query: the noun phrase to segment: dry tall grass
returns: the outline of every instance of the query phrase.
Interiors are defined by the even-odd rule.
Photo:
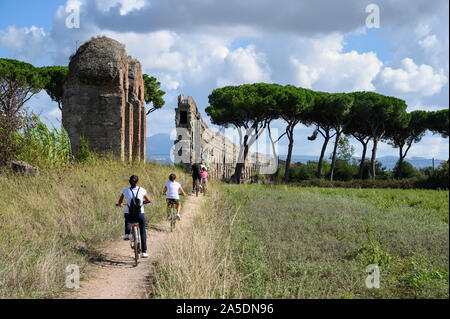
[[[128,186],[128,177],[134,173],[140,177],[140,186],[146,188],[153,203],[146,207],[146,217],[152,221],[161,219],[165,208],[162,188],[170,173],[176,172],[182,185],[186,183],[186,175],[173,166],[155,164],[151,163],[126,165],[116,160],[101,160],[95,163],[74,165],[69,167],[42,171],[38,177],[28,177],[7,173],[0,173],[0,298],[22,298],[55,297],[65,292],[65,269],[68,264],[77,264],[82,268],[87,260],[96,256],[96,243],[118,237],[123,231],[123,209],[114,207],[123,188]]]
[[[152,296],[158,298],[240,298],[240,284],[241,280],[235,268],[230,251],[231,233],[234,218],[229,219],[217,218],[218,213],[227,211],[226,204],[221,199],[216,187],[209,185],[209,197],[202,208],[202,213],[194,219],[194,228],[175,232],[169,242],[164,243],[165,254],[158,266],[152,290]],[[216,249],[219,242],[225,244],[225,249]]]

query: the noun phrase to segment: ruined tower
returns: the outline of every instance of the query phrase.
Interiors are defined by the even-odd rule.
[[[124,46],[115,40],[105,37],[97,37],[83,44],[70,59],[68,75],[64,88],[62,119],[63,126],[69,134],[73,154],[78,154],[81,136],[88,142],[91,149],[102,154],[110,153],[119,156],[123,160],[145,160],[145,143],[146,129],[142,69],[139,62],[127,56]]]

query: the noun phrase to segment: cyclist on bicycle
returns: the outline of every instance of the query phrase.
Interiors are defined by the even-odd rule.
[[[143,205],[150,203],[150,200],[146,190],[143,188],[137,186],[139,180],[137,175],[132,175],[129,180],[130,185],[129,189],[128,187],[123,190],[118,202],[116,205],[117,206],[123,207],[123,202],[126,198],[127,205],[126,210],[124,214],[125,224],[125,231],[124,240],[129,240],[129,237],[131,229],[130,223],[137,222],[133,220],[132,222],[128,217],[129,203],[136,197],[141,200],[143,204],[137,221],[139,224],[142,248],[142,257],[144,258],[148,257],[147,251],[146,236],[145,221],[144,209]]]
[[[201,181],[201,169],[200,164],[196,163],[194,163],[191,167],[191,172],[193,181],[192,186],[192,193],[195,193],[195,187],[196,181],[198,181],[200,185]]]
[[[172,174],[169,175],[169,181],[165,184],[164,188],[163,193],[165,196],[167,194],[166,198],[167,206],[167,213],[166,220],[168,220],[170,216],[170,206],[174,201],[177,205],[177,218],[180,219],[180,213],[181,205],[179,195],[180,191],[182,196],[185,196],[185,193],[183,189],[180,184],[176,181],[176,175],[172,173]]]

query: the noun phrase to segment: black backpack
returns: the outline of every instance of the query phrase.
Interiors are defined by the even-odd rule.
[[[141,200],[137,197],[140,189],[139,187],[138,190],[135,196],[131,188],[130,187],[131,194],[132,192],[133,197],[129,205],[128,206],[129,219],[134,220],[138,220],[141,209],[143,205]]]

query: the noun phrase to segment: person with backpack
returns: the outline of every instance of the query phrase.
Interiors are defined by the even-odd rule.
[[[123,190],[118,202],[116,205],[117,206],[123,207],[123,202],[126,198],[126,209],[124,214],[125,224],[125,231],[124,240],[129,240],[129,237],[131,229],[130,223],[138,222],[139,224],[142,248],[142,257],[144,258],[148,257],[147,250],[146,236],[145,221],[144,209],[143,205],[150,203],[150,200],[146,190],[143,188],[137,186],[139,179],[137,175],[132,175],[129,180],[130,186]]]
[[[195,193],[195,187],[196,181],[198,181],[200,185],[201,181],[201,167],[199,163],[193,163],[191,167],[191,172],[193,181],[192,186],[192,193]]]

